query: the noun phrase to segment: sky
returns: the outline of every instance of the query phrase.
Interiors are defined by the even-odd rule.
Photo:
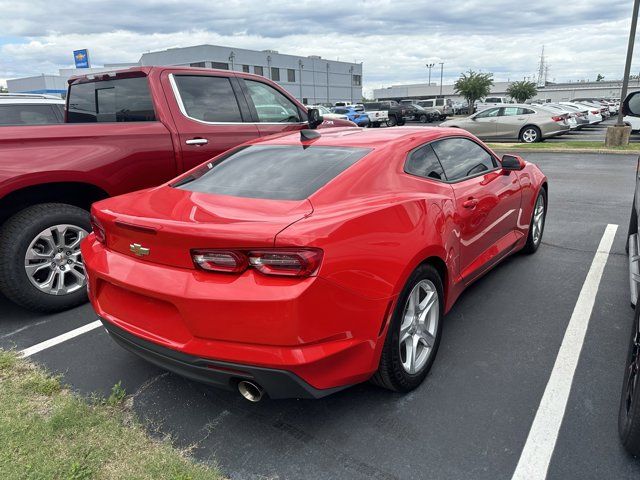
[[[58,69],[73,66],[72,50],[89,48],[93,65],[137,61],[143,52],[202,44],[211,44],[260,50],[273,49],[282,53],[363,62],[364,93],[370,95],[373,88],[398,84],[427,82],[426,64],[444,62],[444,83],[451,83],[469,69],[492,72],[497,82],[535,76],[543,44],[549,69],[549,80],[563,81],[595,78],[600,73],[607,79],[620,79],[623,73],[633,0],[582,0],[575,2],[552,0],[523,1],[505,0],[349,0],[282,1],[192,0],[185,2],[170,0],[114,0],[104,1],[0,0],[0,84],[5,84],[6,79],[48,73],[57,73]],[[432,72],[432,82],[439,81],[439,65]],[[632,72],[640,73],[640,60],[633,63]]]

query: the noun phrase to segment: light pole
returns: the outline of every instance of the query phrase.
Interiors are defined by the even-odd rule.
[[[271,69],[271,56],[269,55],[267,56],[268,72],[268,78],[272,80]]]
[[[304,65],[301,59],[300,58],[298,62],[299,66],[299,70],[300,76],[299,74],[300,90],[300,100],[302,103],[303,99],[303,95],[302,76],[302,70],[304,66]]]
[[[433,63],[429,63],[425,65],[428,69],[428,77],[429,79],[428,84],[430,87],[431,81],[431,72],[432,68],[436,65]]]
[[[229,60],[231,65],[231,70],[234,70],[234,64],[235,54],[232,50],[229,56]]]
[[[439,63],[441,67],[441,71],[440,86],[440,97],[442,97],[443,85],[443,68],[444,62],[439,62]]]

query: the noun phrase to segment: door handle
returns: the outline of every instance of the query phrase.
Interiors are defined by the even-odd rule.
[[[194,138],[192,139],[186,140],[185,144],[186,143],[188,145],[204,145],[208,143],[208,140],[204,138]]]
[[[474,198],[469,198],[468,200],[464,201],[462,205],[464,208],[468,208],[470,209],[475,208],[478,203],[478,200]]]

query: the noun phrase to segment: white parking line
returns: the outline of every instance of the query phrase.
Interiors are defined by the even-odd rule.
[[[581,290],[568,325],[552,371],[515,471],[512,480],[545,480],[562,422],[569,396],[574,375],[586,333],[601,279],[618,226],[609,224],[606,228],[594,257],[590,268]]]
[[[100,327],[102,325],[101,321],[97,320],[90,323],[42,342],[27,348],[19,352],[20,355],[24,357],[28,357],[78,336]]]

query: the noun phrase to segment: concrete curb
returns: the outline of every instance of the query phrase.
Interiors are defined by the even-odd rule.
[[[530,152],[539,153],[578,153],[601,154],[631,155],[636,155],[640,156],[640,150],[636,151],[631,150],[627,151],[604,149],[591,149],[555,148],[534,149],[532,148],[518,149],[518,147],[504,147],[491,147],[493,151],[499,152],[532,153]]]

